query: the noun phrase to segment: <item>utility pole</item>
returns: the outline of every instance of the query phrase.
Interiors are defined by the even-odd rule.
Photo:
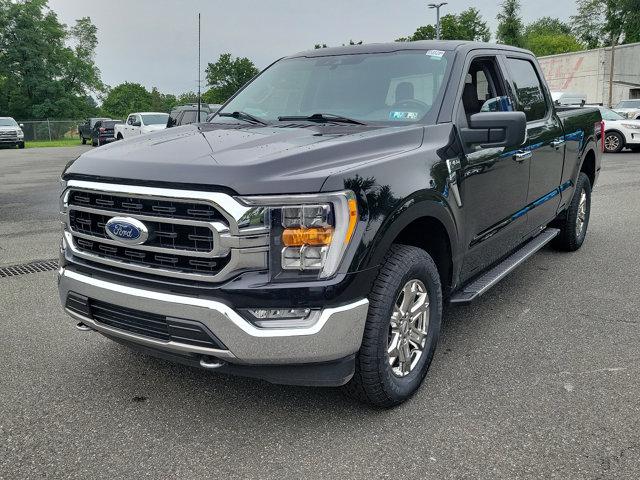
[[[197,123],[200,123],[201,109],[201,15],[199,12],[198,17],[198,98],[197,119]]]
[[[610,61],[610,65],[609,92],[608,105],[611,109],[613,105],[613,90],[614,84],[615,62],[615,52],[616,40],[612,33],[611,54]]]
[[[437,4],[432,3],[427,6],[431,9],[436,9],[436,15],[437,19],[436,28],[436,39],[439,40],[441,35],[440,18],[440,8],[443,6],[449,4],[446,2],[442,2]]]

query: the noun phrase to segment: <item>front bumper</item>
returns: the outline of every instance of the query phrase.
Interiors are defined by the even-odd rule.
[[[368,299],[361,299],[346,305],[324,309],[316,322],[312,325],[299,328],[258,328],[227,305],[215,300],[134,287],[80,273],[68,267],[61,267],[58,273],[59,292],[62,304],[66,305],[68,293],[72,292],[96,300],[140,311],[199,322],[212,332],[226,346],[224,350],[152,338],[112,327],[65,308],[68,314],[92,329],[112,338],[169,354],[198,358],[206,356],[215,358],[233,365],[271,365],[313,364],[336,361],[353,355],[360,347],[368,309]]]

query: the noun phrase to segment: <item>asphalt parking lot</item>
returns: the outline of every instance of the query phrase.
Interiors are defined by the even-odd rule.
[[[472,306],[448,308],[438,349],[425,384],[411,401],[391,411],[372,410],[346,399],[336,390],[277,386],[256,380],[228,377],[172,364],[136,353],[96,334],[78,332],[59,306],[54,271],[0,278],[0,478],[484,478],[637,479],[640,471],[640,285],[640,154],[623,153],[604,157],[600,183],[595,190],[589,235],[582,251],[566,255],[546,248]],[[0,150],[0,267],[56,257],[60,227],[57,217],[58,176],[65,163],[84,151],[84,147],[23,150]]]

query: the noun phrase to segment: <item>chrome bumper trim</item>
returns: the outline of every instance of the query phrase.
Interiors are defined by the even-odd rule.
[[[230,350],[217,350],[172,342],[164,342],[105,326],[72,312],[67,312],[73,317],[98,331],[154,347],[178,352],[210,355],[241,363],[264,364],[310,363],[335,360],[354,353],[360,348],[369,302],[365,298],[344,306],[323,309],[317,321],[312,325],[299,328],[258,328],[246,320],[229,306],[218,301],[137,288],[84,275],[67,268],[59,268],[59,292],[64,306],[68,292],[72,291],[88,297],[143,311],[199,321],[208,327]]]

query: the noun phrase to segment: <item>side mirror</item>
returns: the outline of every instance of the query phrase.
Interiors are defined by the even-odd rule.
[[[524,112],[504,111],[496,111],[492,112],[482,112],[469,116],[469,127],[461,129],[460,133],[463,141],[468,144],[490,147],[519,147],[525,142],[526,136],[526,116]]]
[[[21,123],[18,125],[22,128],[24,128],[24,124],[22,123]]]

